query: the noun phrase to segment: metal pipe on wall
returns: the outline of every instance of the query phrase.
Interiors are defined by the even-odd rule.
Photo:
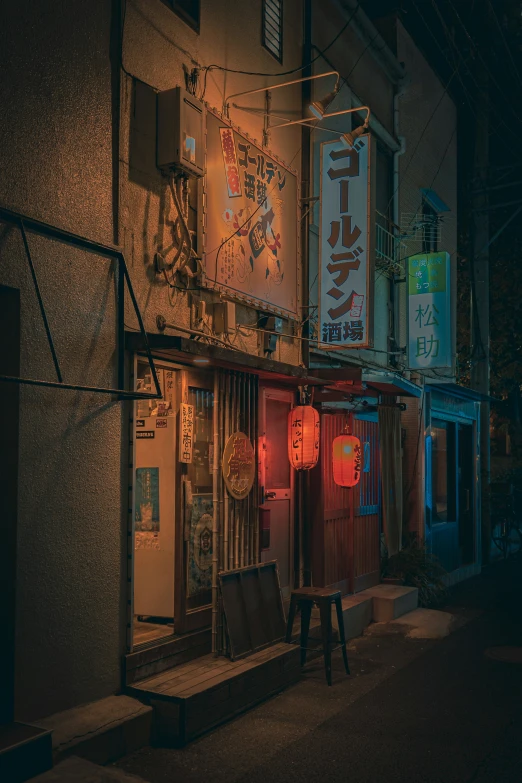
[[[219,394],[219,388],[218,373],[214,372],[214,395],[213,418],[213,459],[212,472],[213,506],[212,543],[212,652],[216,653],[217,649],[218,601],[218,528],[219,524],[218,511],[219,507],[218,500],[218,425],[219,409],[216,404]]]
[[[222,566],[223,570],[229,570],[229,498],[227,490],[223,488],[224,498],[224,531],[223,554],[223,559]],[[226,376],[224,400],[224,431],[225,439],[223,445],[224,448],[229,436],[230,388],[230,373],[226,371]]]

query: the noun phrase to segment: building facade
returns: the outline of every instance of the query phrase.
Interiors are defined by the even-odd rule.
[[[390,552],[399,548],[406,528],[435,543],[426,442],[442,413],[454,375],[454,359],[446,370],[410,372],[407,359],[406,256],[438,251],[450,253],[452,284],[456,245],[456,109],[400,21],[386,20],[386,40],[355,2],[253,2],[247,14],[239,3],[137,1],[85,4],[5,3],[1,13],[2,104],[9,107],[1,122],[0,245],[2,291],[11,303],[4,336],[6,356],[20,325],[19,368],[3,373],[72,387],[19,384],[19,420],[9,453],[18,453],[16,479],[6,496],[10,529],[16,522],[16,571],[10,577],[12,647],[16,664],[14,711],[18,719],[31,720],[120,691],[136,652],[200,631],[199,652],[226,652],[217,574],[276,559],[283,600],[301,583],[339,584],[347,594],[379,582],[382,534]],[[369,156],[365,235],[367,348],[336,346],[324,338],[324,277],[323,156],[335,152],[339,137],[366,124],[360,136]],[[304,480],[287,459],[289,411],[300,402],[316,405],[322,424],[320,464]],[[360,438],[363,451],[361,482],[353,490],[333,486],[330,457],[333,438],[348,429]],[[307,106],[333,90],[328,122],[311,121]],[[356,216],[342,207],[330,220],[342,224]],[[352,303],[351,334],[359,334],[357,302]],[[475,448],[467,435],[450,435],[465,448]],[[476,428],[471,401],[462,416]],[[440,127],[429,122],[439,100]],[[441,234],[437,208],[446,210]],[[454,311],[448,339],[454,347]]]

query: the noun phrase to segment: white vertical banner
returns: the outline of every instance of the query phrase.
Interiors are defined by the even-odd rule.
[[[407,267],[408,293],[408,369],[452,368],[455,351],[451,312],[451,265],[449,252],[434,252],[409,256]]]
[[[373,140],[368,133],[358,138],[351,149],[338,140],[321,144],[321,186],[320,209],[318,347],[325,350],[370,347],[373,343],[373,282],[374,212],[372,201],[374,190],[372,183],[374,177],[372,148]]]

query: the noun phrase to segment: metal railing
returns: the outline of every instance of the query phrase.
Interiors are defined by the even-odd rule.
[[[394,265],[398,263],[401,257],[401,252],[402,244],[399,232],[398,227],[394,224],[384,215],[376,210],[375,215],[375,256],[377,261],[385,262],[387,264]]]
[[[22,384],[115,395],[120,399],[134,400],[139,399],[156,399],[162,395],[148,340],[123,253],[119,249],[99,243],[21,214],[0,206],[0,222],[8,223],[18,227],[21,233],[25,252],[30,270],[58,381],[49,381],[37,379],[0,375],[0,381]],[[66,383],[64,381],[38,281],[37,274],[30,248],[27,233],[32,233],[76,247],[116,262],[117,296],[117,373],[118,389]],[[155,392],[149,393],[125,389],[125,328],[124,324],[125,284],[127,288],[137,320],[155,387]]]

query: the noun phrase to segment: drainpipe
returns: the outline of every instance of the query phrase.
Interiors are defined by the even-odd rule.
[[[303,125],[302,130],[301,178],[301,229],[302,297],[302,360],[305,367],[310,367],[310,348],[308,339],[310,335],[309,312],[309,241],[311,174],[310,158],[311,154],[311,128]],[[304,0],[303,13],[303,49],[302,60],[303,64],[302,77],[305,78],[312,75],[312,67],[310,63],[312,58],[312,0]],[[311,81],[304,81],[302,85],[302,116],[306,117],[312,97],[312,86]]]
[[[400,192],[399,157],[405,153],[405,138],[399,134],[400,127],[399,100],[406,88],[403,81],[396,91],[395,90],[393,108],[393,124],[394,136],[400,143],[399,149],[393,152],[393,208],[392,219],[395,226],[400,226]],[[400,350],[400,288],[395,279],[395,274],[393,274],[391,280],[392,289],[391,294],[393,313],[393,319],[392,336],[394,344],[394,351]]]
[[[311,154],[311,129],[303,125],[302,132],[301,178],[301,247],[302,269],[302,361],[305,367],[310,366],[310,345],[308,339],[310,335],[309,311],[309,240],[311,176],[310,158]],[[299,476],[299,510],[296,528],[297,533],[294,554],[294,562],[299,565],[299,549],[302,553],[303,577],[304,586],[311,586],[311,519],[309,510],[310,506],[310,480],[309,471],[300,471]],[[312,76],[312,0],[303,0],[303,48],[302,59],[303,64],[302,77]],[[306,118],[312,95],[311,80],[302,83],[302,116]],[[294,572],[296,576],[299,572],[298,566]],[[302,542],[300,547],[298,541]]]

